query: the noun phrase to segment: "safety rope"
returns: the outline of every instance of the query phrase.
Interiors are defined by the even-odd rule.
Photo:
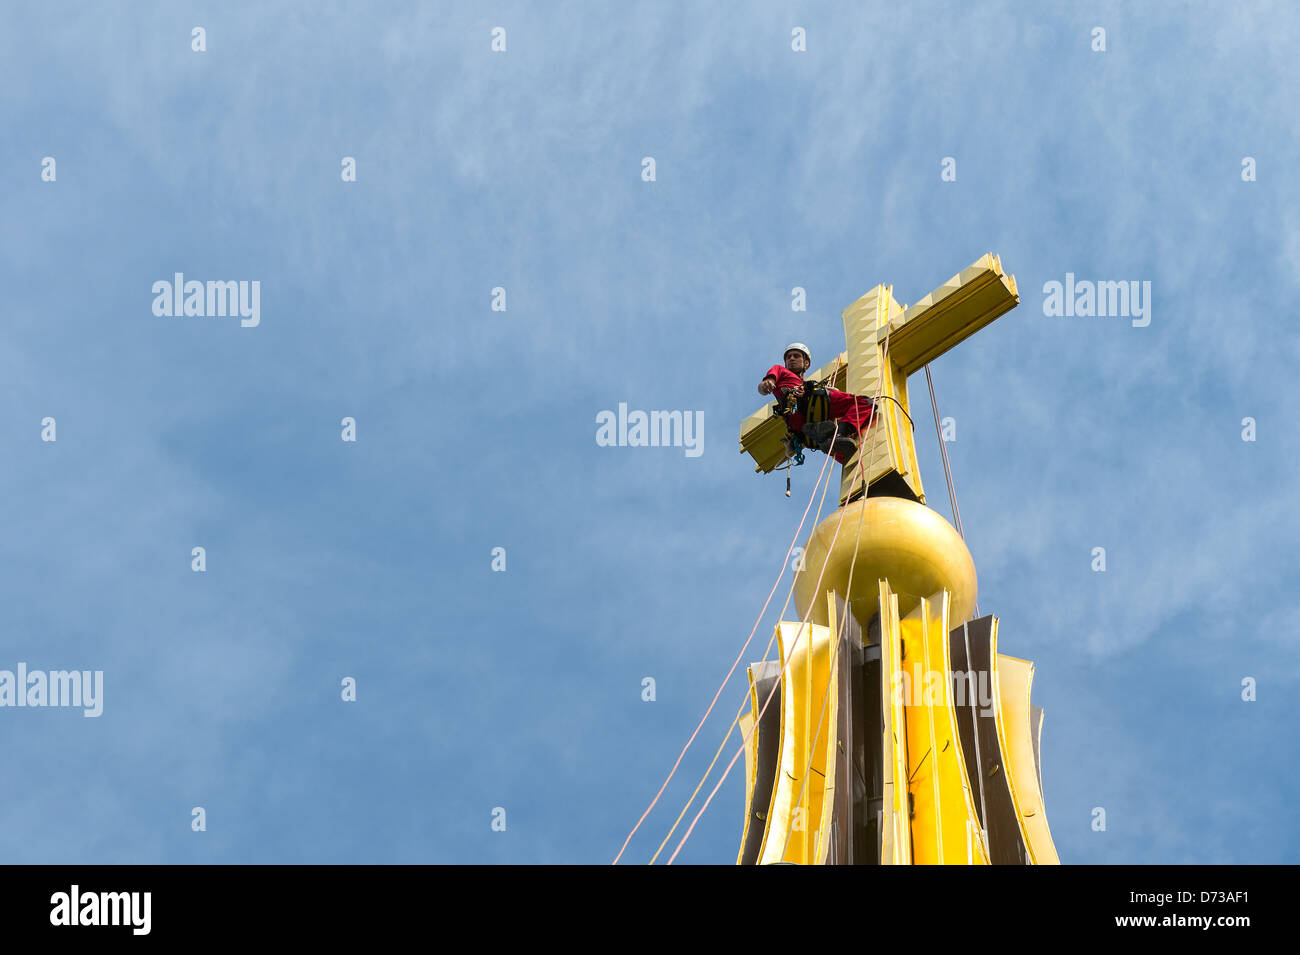
[[[793,550],[794,543],[797,539],[811,505],[811,496],[809,503],[805,508],[799,527],[784,558],[781,573],[768,596],[760,615],[746,643],[736,661],[728,673],[700,723],[696,728],[667,778],[652,802],[625,841],[614,861],[616,864],[625,850],[632,837],[660,797],[679,765],[686,751],[694,740],[700,729],[703,725],[726,684],[734,673],[735,669],[752,639],[776,589],[784,573],[785,567]],[[706,799],[704,804],[693,819],[687,831],[668,860],[668,865],[673,862],[692,833],[696,824],[706,810],[740,756],[744,752],[750,738],[757,728],[783,677],[806,626],[815,602],[815,599],[802,621],[794,642],[788,652],[786,662],[783,666],[777,682],[774,684],[749,731],[742,741],[741,746],[724,771],[721,778]],[[714,758],[695,790],[670,830],[668,836],[653,857],[651,863],[656,859],[662,850],[663,846],[667,842],[698,793],[703,784],[707,779],[717,761],[718,755],[716,752]],[[851,615],[851,587],[860,537],[864,512],[861,512],[856,542],[853,551],[853,558],[850,565],[849,586],[849,603],[846,609]],[[828,680],[827,687],[823,694],[823,706],[819,720],[815,739],[819,739],[824,721],[827,703],[829,698],[829,688],[830,670],[828,670]],[[731,731],[738,723],[744,710],[743,704],[741,709],[734,718],[727,730],[719,749],[718,754],[725,746],[726,740],[730,738]],[[859,475],[863,481],[863,489],[864,497],[867,489],[866,484],[864,466],[861,455],[861,443],[863,436],[860,431],[859,436],[860,443],[858,457],[858,465]],[[823,563],[814,591],[819,590],[830,555],[830,549]],[[916,427],[909,414],[893,396],[884,396],[894,401],[905,416],[914,431]],[[827,455],[827,459],[813,487],[813,495],[815,496],[817,487],[820,483],[830,459],[830,455]],[[831,548],[833,548],[842,526],[843,510],[841,506],[841,512],[835,533],[832,538]],[[888,351],[890,330],[887,328],[882,355],[887,357]],[[764,663],[767,657],[776,636],[775,630],[764,653]],[[812,757],[810,746],[809,766],[805,768],[803,780],[805,785],[810,770]],[[881,396],[879,391],[872,399],[872,408],[873,414],[877,409],[877,403]],[[840,424],[836,419],[835,429],[832,439],[832,445],[837,437]],[[786,601],[787,608],[793,591],[793,583]],[[822,499],[824,501],[826,491],[829,487],[829,480],[823,490]],[[788,472],[792,464],[787,464],[785,470],[787,470],[787,486],[789,482]],[[802,798],[803,788],[802,785],[796,803]],[[786,846],[788,846],[790,832],[787,832]],[[821,505],[818,506],[818,518],[820,517]],[[839,639],[838,635],[835,644],[838,648]],[[832,656],[831,667],[833,668],[834,655]],[[882,379],[881,385],[882,391],[884,383]],[[782,617],[786,608],[782,608]],[[783,846],[783,855],[786,847]],[[787,488],[787,497],[789,492]]]
[[[637,830],[655,806],[708,717],[743,657],[756,632],[784,574],[795,545],[799,538],[817,489],[831,459],[827,456],[791,542],[783,559],[781,571],[768,596],[750,634],[732,666],[723,680],[695,730],[691,735],[666,778],[653,799],[631,831],[611,864],[617,864]]]
[[[753,733],[759,724],[776,691],[780,686],[790,662],[808,624],[809,618],[816,603],[814,599],[809,604],[783,666],[753,724],[715,786],[693,819],[685,834],[670,857],[667,864],[671,865],[689,838],[698,822],[725,781],[736,762],[743,753]],[[840,507],[839,512],[840,516],[827,555],[813,589],[814,594],[820,592],[822,580],[841,527],[845,508]],[[837,419],[832,442],[838,436],[839,424]]]
[[[802,637],[804,628],[816,602],[815,599],[809,605],[809,611],[803,615],[803,619],[800,623],[800,629],[794,637],[794,643],[790,644],[790,648],[780,673],[770,691],[768,691],[767,697],[754,720],[754,724],[741,742],[741,746],[736,752],[731,761],[723,771],[722,777],[714,787],[703,805],[695,815],[687,829],[686,833],[668,859],[668,864],[671,865],[673,860],[677,858],[677,854],[681,851],[681,847],[686,845],[686,841],[694,831],[696,822],[705,814],[712,800],[727,779],[732,769],[736,764],[736,760],[739,759],[746,746],[749,746],[749,738],[758,728],[759,723],[763,718],[763,713],[767,713],[767,708],[780,685],[781,680],[784,680],[785,672],[789,666],[794,653],[794,648],[796,648]],[[827,553],[826,560],[822,560],[822,569],[816,579],[816,585],[814,585],[814,592],[818,592],[822,587],[822,579],[826,571],[826,566],[831,556],[831,552],[835,547],[835,543],[840,537],[840,529],[844,522],[844,508],[840,507],[840,520],[836,522],[835,534],[831,539],[831,547],[827,548]],[[887,364],[889,352],[889,335],[892,332],[888,325],[885,328],[885,337],[883,351],[881,351],[882,360]],[[874,419],[876,408],[875,404],[880,398],[881,394],[884,390],[884,377],[881,377],[880,388],[872,398],[872,424],[876,424]],[[835,443],[835,438],[839,437],[840,423],[838,419],[835,426],[835,434],[831,439],[832,447]],[[859,512],[858,529],[859,538],[861,538],[862,528],[862,516]],[[863,466],[862,461],[861,444],[859,444],[858,463],[859,469]],[[863,486],[862,493],[864,497],[867,493],[866,480],[863,477]],[[857,547],[854,547],[854,560],[857,556]],[[896,400],[893,402],[897,404],[901,409],[903,405]],[[859,434],[859,440],[863,439],[863,435]],[[911,421],[911,416],[907,416],[907,420]],[[850,564],[850,573],[852,573],[852,564]],[[850,603],[850,612],[852,612],[852,603]],[[852,600],[852,594],[850,594],[848,599]],[[823,493],[823,498],[827,495]],[[806,507],[804,512],[807,513]],[[789,554],[786,555],[788,560]],[[915,431],[915,424],[913,428]],[[829,481],[827,485],[829,488]]]
[[[956,529],[963,541],[965,541],[964,531],[957,502],[957,498],[949,460],[941,430],[940,417],[931,374],[929,364],[926,364],[925,369],[936,429],[936,433],[943,463],[948,492]],[[979,617],[978,601],[976,599],[974,619]]]
[[[816,744],[820,738],[829,700],[830,681],[835,670],[835,661],[839,646],[843,638],[843,631],[847,630],[847,619],[852,616],[852,584],[859,547],[865,508],[860,508],[859,513],[859,523],[854,545],[845,597],[846,602],[845,617],[839,621],[839,631],[833,641],[827,671],[827,681],[823,691],[823,703],[815,734],[809,746],[808,757],[801,780],[800,788],[794,803],[797,808],[802,800],[807,781],[811,773]],[[864,495],[866,491],[866,479],[863,455],[858,453],[858,477],[862,480]],[[793,829],[788,827],[780,858],[785,859]],[[889,331],[887,330],[882,352],[882,363],[887,361],[889,341]],[[809,857],[808,838],[804,836],[804,859],[807,864]],[[876,401],[882,396],[878,393],[873,399],[873,410]],[[906,411],[901,404],[896,402],[906,416]],[[809,824],[805,818],[805,827]],[[851,759],[851,754],[845,754]]]
[[[848,618],[852,616],[852,584],[865,512],[865,508],[859,508],[860,518],[851,561],[846,594],[845,616],[837,621],[839,625],[833,639],[827,669],[827,680],[823,692],[823,702],[815,734],[808,748],[808,757],[803,773],[799,790],[794,801],[796,808],[802,801],[806,785],[811,773],[817,742],[821,737],[829,700],[831,679],[835,671],[835,663],[839,647],[847,627]],[[780,858],[785,859],[794,827],[788,827]],[[806,865],[809,860],[808,835],[804,835],[804,859]],[[860,453],[858,459],[859,476],[865,481],[865,470]],[[803,831],[807,834],[809,821],[805,814]],[[846,754],[847,758],[852,759],[851,754]]]
[[[804,767],[799,789],[794,801],[795,808],[801,806],[808,781],[813,771],[812,766],[816,752],[817,744],[821,737],[829,700],[831,679],[835,671],[835,658],[843,637],[842,630],[833,641],[827,669],[827,680],[823,690],[823,702],[816,730],[808,746],[808,757]],[[927,364],[926,372],[932,407],[943,460],[950,499],[958,532],[964,538],[950,465],[942,436],[939,413],[930,370]],[[820,847],[810,845],[808,835],[804,835],[803,855],[805,864],[810,861],[812,852]],[[785,859],[795,827],[788,827],[779,859]],[[854,555],[851,565],[847,591],[851,600],[853,571],[857,553],[857,542],[855,542]],[[987,818],[987,810],[983,805],[984,794],[981,790],[982,818]],[[805,812],[803,832],[809,833],[807,826],[811,823]],[[967,634],[967,658],[970,653]],[[978,757],[978,740],[975,742]],[[978,605],[976,605],[976,617],[978,617]],[[840,623],[847,624],[847,618]],[[859,541],[861,525],[860,518]]]
[[[818,506],[817,512],[814,518],[814,528],[820,523],[820,516],[825,502],[826,494],[830,486],[830,481],[828,477],[824,486],[822,486],[822,494]],[[777,629],[774,628],[772,634],[764,650],[759,666],[766,664],[777,636]],[[696,795],[707,779],[712,770],[716,760],[716,756],[713,764],[712,762],[701,778],[687,805],[683,810],[682,816]],[[782,620],[793,596],[794,588],[794,581],[792,580],[785,602],[777,618]],[[743,712],[743,706],[728,728],[725,738],[729,738],[732,730],[736,727]],[[818,486],[821,486],[821,477],[826,474],[825,464],[821,473],[819,473],[818,481],[814,484],[813,493],[815,496]],[[668,838],[671,838],[672,833],[680,822],[681,816],[679,816],[669,833]],[[742,741],[742,747],[747,744],[749,736],[746,736],[744,741]],[[655,858],[660,854],[656,851]],[[822,567],[825,568],[825,560]],[[759,713],[761,719],[762,712]],[[829,553],[826,558],[829,559]],[[663,848],[661,844],[660,851]],[[654,859],[650,861],[653,863]]]
[[[707,769],[680,813],[648,864],[653,865],[667,844],[712,771],[745,710],[751,705],[747,694],[717,749]]]

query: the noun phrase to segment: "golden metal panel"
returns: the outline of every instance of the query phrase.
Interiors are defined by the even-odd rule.
[[[844,467],[841,476],[840,503],[844,503],[866,486],[894,472],[901,474],[922,501],[923,495],[910,425],[889,396],[906,403],[905,378],[900,380],[886,368],[886,362],[893,363],[893,358],[882,354],[880,334],[884,328],[902,318],[903,308],[893,299],[891,286],[879,285],[842,311],[848,358],[847,392],[877,400],[878,418],[861,440],[859,450]],[[859,457],[863,462],[859,476]]]
[[[783,679],[780,769],[759,861],[760,865],[784,861],[813,865],[823,858],[826,844],[821,815],[830,804],[825,791],[833,788],[828,781],[834,770],[834,706],[839,681],[830,679],[831,633],[828,627],[806,624],[799,638],[800,623],[782,621],[776,628],[782,662],[789,661]],[[816,730],[827,688],[833,697],[825,701],[827,712],[820,733]]]
[[[908,308],[888,329],[891,357],[908,376],[1018,305],[1018,296],[1013,277],[1003,274],[999,258],[991,254],[986,255]],[[877,338],[882,344],[887,329],[881,329]]]
[[[999,738],[1006,764],[1007,775],[1030,864],[1060,864],[1049,830],[1033,752],[1033,741],[1029,715],[1029,706],[1033,669],[1031,662],[999,653],[995,657],[994,697],[997,701]]]
[[[914,864],[988,864],[988,855],[966,770],[952,704],[950,659],[948,652],[948,593],[942,591],[922,600],[917,608],[900,622],[903,667],[906,676],[905,720],[909,763],[907,788],[912,801],[912,842]]]
[[[907,789],[907,774],[908,753],[901,679],[901,639],[897,596],[892,593],[887,580],[878,580],[880,615],[881,654],[880,663],[882,722],[882,810],[879,825],[881,848],[880,865],[906,865],[912,863],[910,820]]]
[[[753,817],[753,796],[756,778],[757,758],[757,732],[750,734],[744,751],[745,759],[745,823],[742,832],[736,865],[742,864],[750,826],[750,822]],[[737,725],[743,739],[755,725],[758,708],[751,672],[750,677],[750,690],[751,712],[742,715]]]

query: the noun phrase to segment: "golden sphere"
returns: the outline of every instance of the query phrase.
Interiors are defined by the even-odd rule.
[[[879,611],[878,580],[885,579],[898,598],[900,618],[919,605],[920,600],[946,588],[950,594],[950,628],[970,618],[977,598],[977,578],[972,556],[958,533],[946,519],[929,507],[904,498],[874,497],[859,499],[827,518],[813,531],[803,551],[803,569],[795,576],[794,597],[801,619],[812,604],[811,623],[828,625],[826,592],[832,590],[849,599],[856,617],[863,623]],[[849,581],[852,566],[851,593]]]

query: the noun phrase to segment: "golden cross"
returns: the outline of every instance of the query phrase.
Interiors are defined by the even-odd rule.
[[[825,366],[804,376],[810,381],[831,378],[830,386],[857,395],[877,398],[878,417],[861,440],[859,450],[841,471],[840,505],[863,495],[910,497],[924,504],[925,498],[915,449],[906,378],[1019,304],[1014,276],[1004,273],[998,257],[990,252],[906,309],[893,299],[892,286],[878,285],[842,311],[847,350]],[[784,422],[772,414],[773,405],[767,405],[741,422],[740,450],[753,456],[757,471],[770,472],[787,458],[781,439],[787,431]],[[858,458],[863,458],[863,473],[859,475]]]

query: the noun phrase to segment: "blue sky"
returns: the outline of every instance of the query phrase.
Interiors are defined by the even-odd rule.
[[[1225,11],[1179,3],[1035,5],[670,5],[194,4],[8,5],[0,32],[3,320],[0,348],[1,668],[104,670],[104,712],[0,708],[0,758],[12,783],[0,803],[0,861],[24,863],[603,862],[610,860],[666,774],[749,631],[776,574],[817,471],[796,471],[794,497],[736,453],[738,422],[760,405],[753,386],[791,338],[809,342],[818,366],[844,348],[840,310],[882,281],[910,304],[989,250],[1018,278],[1022,305],[931,365],[942,414],[957,421],[949,451],[984,611],[999,615],[1002,651],[1035,661],[1048,820],[1064,863],[1297,862],[1297,691],[1296,336],[1290,304],[1300,291],[1296,19],[1285,3]],[[152,284],[174,274],[261,282],[261,322],[154,316]],[[1152,322],[1044,315],[1042,286],[1070,272],[1081,279],[1151,281]],[[701,413],[704,449],[597,447],[595,417],[619,405]],[[745,689],[739,674],[626,858],[646,862],[699,778]],[[741,774],[733,772],[678,861],[733,862],[743,819]],[[922,377],[912,378],[919,455],[931,506],[950,514]],[[807,289],[808,312],[790,311],[792,287]],[[340,181],[342,157],[356,157],[357,182]],[[206,547],[207,572],[190,571],[192,547]],[[356,443],[339,440],[344,416],[357,420]],[[957,181],[940,181],[942,158],[956,158]],[[57,442],[40,440],[44,417],[57,419]],[[492,548],[506,547],[507,571],[492,572]],[[1090,569],[1095,546],[1107,548],[1107,572]],[[769,637],[784,588],[755,640]]]

